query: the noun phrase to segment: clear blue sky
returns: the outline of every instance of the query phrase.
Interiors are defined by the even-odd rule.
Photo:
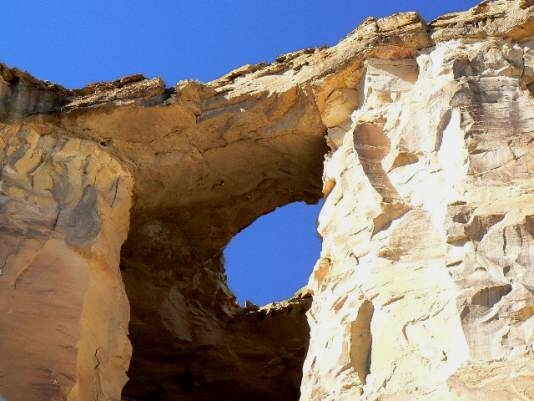
[[[133,73],[162,77],[170,87],[180,79],[191,78],[209,81],[243,64],[271,61],[280,54],[306,47],[333,45],[354,28],[367,16],[381,17],[399,11],[416,10],[428,21],[440,14],[469,8],[479,2],[472,0],[433,1],[429,0],[279,0],[144,0],[12,0],[3,2],[0,30],[0,61],[30,72],[35,76],[71,87],[81,87],[90,82],[110,80]],[[288,207],[286,211],[261,218],[233,241],[226,253],[230,284],[240,300],[249,299],[259,304],[272,300],[287,298],[306,281],[321,247],[314,230],[318,207],[297,205]]]

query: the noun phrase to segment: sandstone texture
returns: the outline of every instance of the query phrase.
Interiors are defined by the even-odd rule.
[[[285,54],[271,64],[246,65],[212,82],[182,81],[170,89],[160,80],[136,75],[71,91],[0,64],[0,401],[210,400],[311,401],[444,400],[534,400],[534,156],[534,2],[523,0],[485,1],[467,12],[446,15],[428,24],[413,12],[380,19],[368,18],[336,46]],[[261,307],[240,307],[227,285],[222,251],[232,237],[262,215],[293,201],[315,202],[325,197],[318,228],[324,244],[307,286],[290,300]]]
[[[76,138],[41,135],[32,129],[13,126],[3,128],[1,132],[0,235],[0,393],[6,400],[99,399],[118,399],[127,380],[125,372],[131,357],[131,347],[128,339],[129,307],[119,269],[120,249],[128,231],[133,179],[128,170],[93,142]]]

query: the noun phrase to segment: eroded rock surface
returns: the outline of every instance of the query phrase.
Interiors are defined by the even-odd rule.
[[[473,40],[454,39],[421,51],[415,60],[367,60],[362,85],[363,103],[353,113],[343,133],[333,130],[329,136],[333,148],[325,164],[325,183],[330,183],[318,228],[323,237],[322,255],[309,282],[315,298],[310,312],[311,342],[305,365],[302,400],[517,400],[534,398],[534,321],[531,317],[534,300],[532,277],[534,238],[529,230],[534,201],[533,160],[534,99],[528,87],[533,78],[532,61],[534,42],[526,41],[518,43],[498,38]]]
[[[120,248],[127,235],[133,182],[131,174],[118,162],[92,142],[76,138],[58,137],[54,135],[42,136],[34,130],[14,127],[4,127],[1,132],[0,233],[0,370],[0,393],[6,400],[99,399],[120,399],[121,390],[127,379],[125,372],[131,357],[131,347],[128,339],[129,307],[119,269]]]
[[[534,398],[533,340],[534,290],[531,255],[534,244],[532,161],[534,54],[534,5],[527,1],[487,1],[466,12],[447,15],[427,24],[415,13],[403,13],[379,20],[370,18],[333,48],[309,49],[281,56],[272,64],[247,65],[207,84],[187,80],[167,89],[162,81],[137,75],[72,91],[37,79],[16,69],[0,68],[0,355],[0,397],[12,401],[25,389],[25,400],[119,400],[130,357],[126,292],[131,309],[129,335],[134,351],[122,397],[126,400],[297,400],[375,400],[521,400]],[[239,307],[226,283],[222,250],[234,235],[264,213],[292,201],[316,202],[323,195],[327,198],[318,224],[324,247],[305,291],[290,301],[257,309]]]

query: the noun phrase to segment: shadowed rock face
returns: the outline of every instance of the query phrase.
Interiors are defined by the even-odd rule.
[[[24,392],[26,400],[118,400],[121,395],[124,400],[332,400],[493,400],[533,398],[533,276],[530,271],[533,244],[531,162],[534,8],[528,1],[487,1],[465,13],[446,15],[427,25],[413,12],[377,20],[369,19],[333,48],[309,49],[279,57],[275,63],[242,67],[211,83],[183,81],[167,89],[161,80],[134,76],[73,91],[41,81],[15,69],[0,68],[0,365],[0,397],[11,401]],[[324,247],[306,289],[288,301],[259,308],[240,309],[226,283],[222,250],[234,235],[262,215],[292,201],[316,202],[323,194],[327,198],[318,224]]]

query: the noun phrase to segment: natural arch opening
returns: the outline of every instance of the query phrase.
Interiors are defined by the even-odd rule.
[[[254,400],[263,401],[295,401],[299,399],[303,365],[309,342],[309,326],[305,315],[311,304],[311,298],[307,293],[291,298],[294,291],[290,288],[285,301],[270,304],[260,308],[241,308],[235,303],[234,296],[226,284],[224,260],[222,250],[216,255],[191,245],[187,254],[184,250],[194,236],[182,234],[184,225],[174,224],[167,213],[166,219],[152,217],[142,224],[142,215],[134,216],[134,228],[130,233],[129,242],[123,249],[122,272],[131,301],[133,318],[130,323],[130,336],[133,346],[133,357],[128,374],[130,379],[123,391],[123,401],[169,400],[206,401],[217,399],[236,401]],[[309,252],[309,263],[301,261],[302,268],[295,289],[305,284],[319,252],[319,241],[316,237],[316,218],[320,205],[308,205],[297,203],[278,209],[272,215],[298,229],[301,241],[308,239],[316,241],[316,252]],[[218,213],[222,209],[202,208],[195,212],[196,221],[209,221],[202,213]],[[174,262],[179,267],[175,270],[155,270],[159,266],[166,266]],[[158,241],[149,248],[141,240],[153,237]],[[286,224],[277,230],[296,235]],[[271,220],[272,216],[265,215],[258,221]],[[154,266],[150,271],[141,262]],[[293,266],[285,265],[286,273]],[[137,293],[145,296],[136,298]],[[209,227],[223,227],[215,224]],[[155,305],[158,313],[153,313]],[[175,220],[182,216],[174,215]],[[191,227],[203,227],[197,224]]]
[[[194,203],[182,208],[155,210],[134,209],[128,240],[122,250],[121,268],[131,307],[130,336],[133,347],[133,355],[128,373],[129,381],[123,391],[123,399],[130,401],[153,401],[164,400],[209,401],[223,395],[225,400],[294,401],[299,399],[303,364],[308,349],[309,331],[306,313],[311,305],[311,296],[302,296],[260,308],[240,308],[227,284],[223,252],[233,236],[245,227],[250,226],[258,215],[262,215],[278,206],[301,200],[309,204],[321,199],[320,168],[303,177],[290,175],[277,180],[264,180],[258,190],[215,203]],[[314,240],[316,231],[315,216],[312,212],[308,235]],[[308,266],[304,276],[313,269],[314,259]],[[322,153],[316,152],[318,162],[322,162]]]
[[[240,305],[250,302],[256,305],[264,305],[271,302],[289,299],[306,284],[315,262],[319,258],[321,242],[316,232],[317,218],[322,202],[312,205],[301,202],[296,202],[278,208],[272,212],[259,218],[234,237],[227,246],[224,252],[225,262],[225,269],[230,289],[234,292]]]
[[[233,237],[258,218],[279,206],[299,201],[314,203],[322,197],[321,177],[326,146],[323,126],[313,97],[298,87],[287,91],[259,98],[247,95],[237,103],[226,104],[225,95],[217,95],[217,100],[193,126],[180,131],[169,131],[169,138],[181,137],[185,142],[168,154],[164,148],[154,156],[157,163],[139,170],[136,182],[136,194],[141,194],[132,210],[128,238],[121,251],[122,274],[131,309],[129,331],[133,354],[128,372],[129,380],[123,391],[123,399],[139,401],[205,401],[222,399],[230,401],[298,401],[304,359],[308,348],[309,330],[306,313],[311,304],[309,295],[261,308],[240,308],[227,284],[223,252]],[[316,231],[314,224],[309,230],[313,237]],[[179,114],[173,125],[180,126]],[[155,129],[147,124],[146,131]]]

